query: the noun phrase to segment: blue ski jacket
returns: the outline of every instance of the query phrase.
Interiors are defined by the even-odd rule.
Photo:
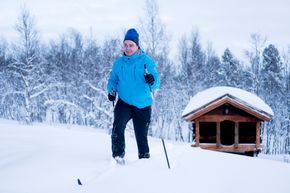
[[[139,108],[143,108],[152,105],[153,101],[151,93],[154,90],[160,87],[160,82],[155,63],[141,48],[135,54],[131,56],[127,56],[123,55],[114,62],[112,70],[108,81],[107,88],[109,93],[113,91],[117,93],[119,98],[128,104],[135,106]],[[149,73],[153,75],[155,80],[153,85],[149,86],[145,81],[144,76],[146,72],[146,68]]]

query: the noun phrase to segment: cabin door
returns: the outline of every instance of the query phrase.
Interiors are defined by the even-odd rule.
[[[235,123],[232,121],[222,121],[220,125],[220,132],[221,144],[224,145],[233,145],[235,141]]]

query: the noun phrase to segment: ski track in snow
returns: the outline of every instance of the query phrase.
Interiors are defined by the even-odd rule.
[[[82,183],[82,186],[87,186],[93,184],[100,183],[110,177],[113,172],[117,169],[121,169],[121,170],[127,167],[134,167],[135,164],[139,164],[137,163],[140,162],[144,163],[150,160],[145,159],[139,160],[136,155],[136,152],[127,152],[125,156],[125,165],[121,165],[117,163],[116,162],[113,158],[109,159],[108,162],[107,166],[105,166],[105,169],[99,169],[93,172],[91,172],[91,174],[90,178],[86,177],[82,177],[87,181],[80,179]],[[151,157],[161,156],[161,154],[164,154],[163,150],[160,148],[156,147],[152,147],[153,150],[151,150]],[[164,163],[166,161],[164,156]]]

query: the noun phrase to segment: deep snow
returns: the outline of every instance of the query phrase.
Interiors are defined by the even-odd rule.
[[[149,139],[152,157],[148,160],[138,160],[135,140],[132,134],[127,132],[126,139],[126,166],[118,166],[111,158],[110,143],[110,136],[104,131],[86,127],[67,125],[56,125],[34,124],[29,126],[6,120],[0,119],[0,193],[73,193],[77,192],[94,193],[156,193],[160,192],[173,193],[183,193],[187,192],[208,193],[290,193],[290,164],[281,162],[210,151],[190,147],[190,144],[165,141],[172,169],[167,168],[161,140],[153,138]],[[76,181],[79,177],[84,185],[79,186]]]

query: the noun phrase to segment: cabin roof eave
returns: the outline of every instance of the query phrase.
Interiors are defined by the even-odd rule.
[[[230,104],[250,114],[255,117],[264,121],[270,121],[272,118],[273,117],[269,114],[265,112],[255,108],[243,101],[242,101],[235,97],[229,94],[226,94],[216,99],[189,113],[183,116],[184,119],[188,121],[192,121],[205,114],[219,107],[224,104]]]

